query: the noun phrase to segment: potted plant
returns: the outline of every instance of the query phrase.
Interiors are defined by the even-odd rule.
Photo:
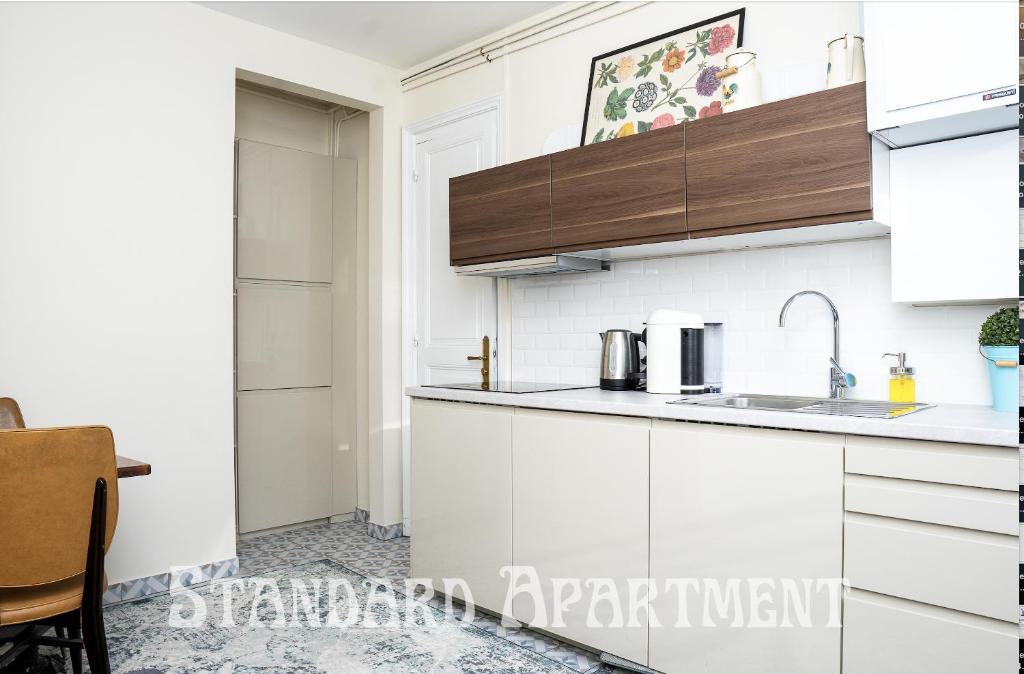
[[[979,349],[988,362],[988,366],[992,390],[993,408],[998,411],[1017,411],[1019,404],[1019,383],[1018,374],[1020,339],[1020,320],[1017,308],[1003,308],[990,315],[982,325],[979,334]]]

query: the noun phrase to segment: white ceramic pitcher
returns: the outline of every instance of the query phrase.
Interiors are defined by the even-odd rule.
[[[757,68],[757,56],[754,52],[743,50],[736,50],[726,57],[727,70],[736,69],[734,73],[723,78],[722,83],[723,87],[725,112],[737,111],[759,105],[763,102],[761,80],[761,76]]]
[[[865,77],[864,50],[863,38],[848,33],[843,36],[828,42],[829,58],[826,85],[828,89],[864,81]]]

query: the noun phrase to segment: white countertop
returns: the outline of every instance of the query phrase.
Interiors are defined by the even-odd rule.
[[[529,408],[642,417],[860,435],[1013,447],[1018,447],[1018,414],[996,412],[987,406],[941,405],[895,419],[878,419],[771,411],[734,409],[691,405],[669,405],[669,401],[681,399],[679,395],[605,391],[596,388],[538,393],[514,394],[417,386],[405,389],[408,396],[419,398],[501,405]]]

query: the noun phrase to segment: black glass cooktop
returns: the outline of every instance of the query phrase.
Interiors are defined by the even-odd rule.
[[[579,385],[538,382],[508,381],[492,381],[485,387],[481,382],[426,385],[430,388],[440,388],[520,394],[592,388],[597,388],[592,385]]]

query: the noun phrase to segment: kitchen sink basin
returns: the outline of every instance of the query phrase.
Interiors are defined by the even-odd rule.
[[[726,407],[745,409],[774,410],[794,410],[806,407],[817,402],[818,399],[781,396],[763,395],[736,395],[712,400],[694,401],[696,405]]]
[[[691,404],[699,406],[771,411],[784,411],[800,413],[887,419],[903,416],[934,406],[921,403],[893,403],[886,401],[843,399],[815,398],[758,394],[737,394],[711,399],[682,399],[672,404]]]

